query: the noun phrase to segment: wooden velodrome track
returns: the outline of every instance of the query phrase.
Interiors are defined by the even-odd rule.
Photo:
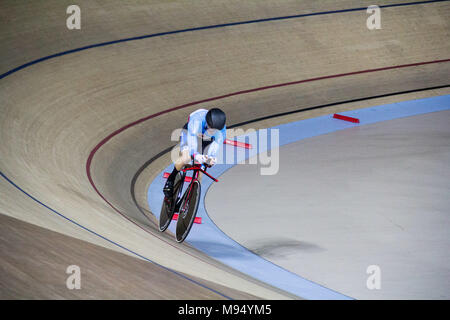
[[[250,278],[219,263],[186,244],[177,245],[170,234],[159,234],[147,206],[146,193],[149,182],[170,162],[169,153],[160,153],[175,143],[170,140],[171,131],[183,125],[188,114],[199,107],[221,106],[227,113],[229,125],[274,114],[356,99],[387,95],[383,97],[327,107],[251,123],[243,127],[260,128],[309,117],[385,103],[449,93],[449,73],[450,43],[450,5],[447,1],[382,8],[382,30],[369,31],[366,27],[367,13],[363,10],[332,13],[203,29],[199,27],[276,17],[368,7],[372,1],[280,1],[258,0],[236,1],[200,0],[193,2],[173,0],[123,2],[118,0],[104,1],[78,1],[82,18],[81,30],[69,30],[65,27],[67,6],[73,3],[63,0],[27,1],[7,0],[0,3],[0,220],[0,298],[50,298],[251,299],[255,298],[278,299],[298,298]],[[65,285],[67,265],[79,265],[82,273],[82,290],[68,290]],[[31,61],[90,45],[189,28],[197,29],[108,44],[55,56],[27,65]],[[152,115],[156,116],[131,126],[127,125]],[[380,1],[379,5],[409,1]],[[326,78],[305,82],[300,81],[320,77]],[[255,90],[278,84],[288,85]],[[386,95],[406,91],[411,93]]]

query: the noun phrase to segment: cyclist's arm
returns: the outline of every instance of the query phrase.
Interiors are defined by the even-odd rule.
[[[224,127],[221,131],[217,131],[215,135],[214,136],[214,140],[210,145],[207,153],[208,157],[216,158],[219,150],[222,145],[226,136],[226,128]]]
[[[198,133],[201,133],[202,129],[202,121],[199,119],[192,117],[188,123],[187,141],[189,149],[190,155],[194,156],[198,149],[197,150],[198,142]]]

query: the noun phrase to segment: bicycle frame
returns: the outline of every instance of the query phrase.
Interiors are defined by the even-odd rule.
[[[196,181],[198,181],[198,177],[200,172],[204,173],[207,176],[213,180],[213,181],[218,182],[218,179],[215,178],[206,172],[206,166],[198,164],[194,164],[196,165],[192,165],[191,167],[182,169],[182,170],[185,174],[188,171],[194,171],[194,173],[192,179],[190,183],[187,191],[184,192],[188,192],[186,197],[189,198],[193,183]],[[182,211],[184,211],[186,209],[184,206]],[[203,168],[204,166],[204,170]]]
[[[199,180],[200,171],[217,183],[219,181],[206,172],[208,166],[194,163],[196,162],[192,162],[188,167],[182,169],[177,176],[176,185],[176,192],[170,197],[165,197],[162,205],[159,225],[159,229],[162,233],[167,229],[172,219],[175,212],[178,212],[178,220],[176,230],[176,239],[178,243],[183,242],[187,236],[194,221],[197,213],[199,199],[201,192],[201,184]],[[187,171],[193,171],[193,175],[189,184],[186,188],[185,186]],[[193,197],[193,207],[190,207],[191,201]],[[187,216],[189,218],[185,220]]]
[[[194,171],[193,179],[194,179],[198,180],[198,176],[199,172],[201,172],[203,173],[214,181],[217,182],[218,182],[218,180],[207,173],[206,170],[207,167],[205,165],[205,169],[202,169],[203,165],[194,165],[194,166],[187,168],[182,169],[183,172],[192,171]]]

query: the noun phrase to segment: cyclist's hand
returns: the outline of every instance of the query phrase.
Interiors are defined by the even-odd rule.
[[[196,161],[201,164],[205,163],[207,161],[208,157],[204,155],[200,154],[196,154],[195,157],[195,161]]]
[[[215,157],[208,157],[207,162],[207,164],[211,167],[216,164],[217,160]]]

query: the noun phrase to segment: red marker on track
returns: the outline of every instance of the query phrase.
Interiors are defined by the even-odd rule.
[[[224,142],[224,144],[227,144],[248,149],[251,149],[253,145],[245,143],[233,140],[225,139]]]
[[[351,122],[356,123],[360,123],[360,120],[356,118],[351,117],[337,114],[334,114],[333,118],[342,120]]]
[[[201,217],[198,217],[194,218],[194,223],[199,224],[203,223],[202,222],[202,218]],[[178,218],[178,214],[174,214],[172,220],[177,220]]]

